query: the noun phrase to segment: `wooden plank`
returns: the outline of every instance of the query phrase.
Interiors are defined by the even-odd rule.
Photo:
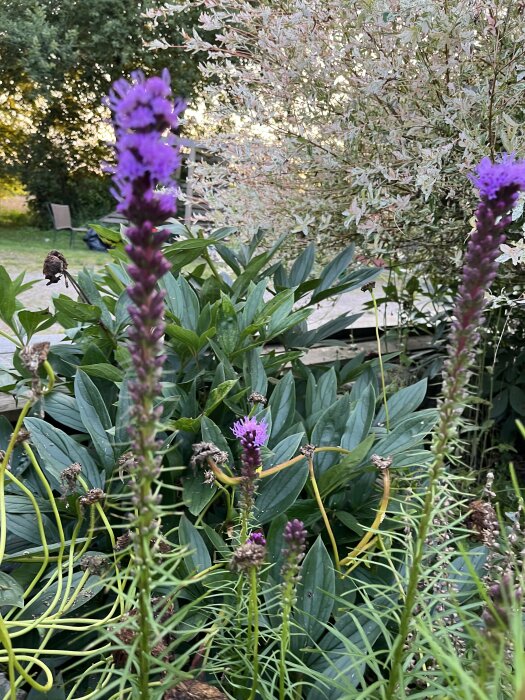
[[[306,352],[302,359],[303,364],[310,366],[349,360],[355,357],[363,351],[367,356],[377,354],[377,344],[375,340],[369,340],[338,346],[327,346],[312,348]],[[16,417],[19,411],[26,401],[24,398],[16,402],[14,398],[6,394],[0,394],[0,415],[5,415],[10,420]],[[432,336],[417,336],[408,339],[407,348],[411,352],[432,347]],[[400,346],[396,343],[389,342],[387,346],[382,340],[381,352],[385,354],[401,350]],[[286,351],[283,346],[268,346],[264,348],[264,352],[268,353],[272,351],[279,353]]]

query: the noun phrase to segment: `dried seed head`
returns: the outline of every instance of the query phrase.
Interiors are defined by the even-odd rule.
[[[115,545],[115,551],[121,551],[125,549],[130,545],[131,541],[132,534],[129,530],[118,537],[117,537]]]
[[[267,404],[267,400],[266,397],[261,394],[257,392],[252,392],[248,398],[248,402],[255,404],[255,403],[259,403],[263,406]]]
[[[249,538],[246,543],[238,547],[234,552],[230,563],[230,567],[233,571],[242,572],[248,572],[252,567],[259,568],[264,562],[266,551],[266,542],[262,536],[264,544],[260,541],[255,541]]]
[[[488,502],[480,500],[474,500],[469,503],[470,513],[467,520],[467,524],[473,532],[473,537],[487,545],[493,545],[495,538],[499,532],[499,524],[496,512],[493,506]]]
[[[5,457],[6,454],[4,450],[0,450],[0,463],[2,463],[4,461]],[[9,461],[6,466],[7,471],[11,471],[11,465]]]
[[[163,696],[163,700],[226,700],[227,696],[218,689],[205,683],[195,680],[186,680],[179,683],[174,687],[165,692]]]
[[[105,555],[99,554],[89,554],[82,557],[80,564],[80,568],[85,571],[89,570],[93,574],[100,575],[107,571],[110,565],[110,561]]]
[[[69,495],[75,491],[80,473],[81,473],[81,465],[78,463],[73,463],[68,467],[63,470],[60,474],[60,481],[62,485],[64,495]]]
[[[388,469],[391,465],[393,460],[391,456],[385,458],[378,455],[374,453],[370,458],[373,465],[381,471]]]
[[[43,275],[48,281],[46,286],[59,282],[61,274],[65,276],[66,288],[67,286],[67,278],[65,275],[68,266],[67,261],[63,255],[63,254],[56,250],[54,250],[49,252],[45,259],[43,269]]]
[[[36,375],[40,366],[47,360],[50,344],[49,342],[42,342],[27,346],[26,346],[20,350],[20,358],[23,365],[31,374]]]
[[[220,450],[214,443],[208,442],[193,443],[193,455],[190,461],[190,465],[194,468],[203,463],[210,457],[217,464],[228,462],[228,456],[226,452]]]
[[[79,500],[81,505],[86,506],[90,506],[104,500],[106,496],[105,492],[100,488],[93,488],[88,491],[85,495],[81,496]]]
[[[316,447],[316,446],[312,444],[307,444],[300,448],[301,455],[302,454],[308,458],[312,457],[315,451]]]

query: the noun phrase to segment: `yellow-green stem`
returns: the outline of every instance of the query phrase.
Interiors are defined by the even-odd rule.
[[[340,572],[340,561],[336,542],[321,496],[316,479],[312,457],[308,457],[308,462],[310,479],[316,500],[319,508],[331,543],[334,557],[334,564],[337,571]]]
[[[386,428],[388,432],[390,428],[389,412],[387,401],[385,377],[382,356],[381,340],[379,333],[379,317],[377,303],[373,289],[372,288],[371,293],[374,311],[375,323],[375,329],[377,345],[378,357],[381,379],[385,417]]]

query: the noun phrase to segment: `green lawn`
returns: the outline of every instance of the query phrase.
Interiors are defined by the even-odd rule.
[[[0,263],[12,274],[24,271],[32,273],[41,271],[46,254],[52,249],[56,248],[63,252],[72,271],[77,270],[85,266],[96,267],[109,261],[109,256],[104,253],[98,253],[88,250],[82,239],[82,234],[75,234],[73,247],[69,249],[69,231],[59,231],[56,235],[56,245],[54,241],[55,231],[45,231],[25,225],[21,226],[0,225]]]

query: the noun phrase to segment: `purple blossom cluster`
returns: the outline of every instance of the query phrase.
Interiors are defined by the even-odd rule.
[[[158,469],[158,461],[150,457],[156,446],[156,423],[163,409],[152,407],[159,390],[159,384],[164,358],[163,352],[164,320],[164,294],[156,288],[157,282],[171,267],[160,249],[170,234],[166,230],[156,230],[175,210],[175,198],[173,194],[158,194],[157,186],[171,184],[172,173],[180,161],[179,154],[169,137],[165,138],[165,132],[176,127],[178,115],[184,105],[172,101],[168,74],[166,70],[161,77],[145,78],[141,72],[133,73],[131,81],[121,79],[114,84],[109,99],[115,129],[117,164],[114,170],[115,195],[119,200],[118,207],[132,223],[127,232],[129,240],[126,251],[132,262],[127,271],[134,282],[127,290],[133,304],[129,309],[132,322],[129,333],[131,355],[135,371],[135,380],[130,383],[130,393],[133,400],[134,423],[130,430],[133,439],[132,446],[139,468]]]
[[[505,229],[512,221],[511,210],[516,203],[520,191],[525,190],[525,162],[517,162],[512,155],[504,155],[494,164],[487,157],[481,161],[471,179],[479,190],[481,199],[476,212],[476,227],[471,235],[465,256],[461,282],[456,301],[448,351],[448,358],[445,364],[443,376],[443,397],[440,409],[440,422],[437,433],[438,439],[433,449],[438,453],[443,449],[461,411],[460,405],[466,395],[466,388],[470,375],[470,367],[479,337],[479,329],[482,324],[485,305],[485,294],[496,276],[500,246],[505,240]]]
[[[488,157],[482,159],[476,169],[476,173],[471,176],[471,180],[478,189],[481,197],[490,200],[515,196],[510,206],[512,207],[519,191],[525,189],[525,162],[516,161],[514,154],[502,154],[499,160],[493,163]],[[505,192],[508,188],[509,192]]]
[[[148,221],[154,226],[161,224],[175,213],[176,198],[173,192],[159,194],[156,190],[159,186],[169,187],[172,183],[171,176],[180,163],[180,156],[174,145],[174,137],[166,132],[177,127],[179,115],[186,105],[181,101],[171,100],[170,78],[166,69],[160,78],[156,76],[146,79],[140,71],[134,72],[131,81],[121,79],[115,82],[108,101],[113,117],[116,139],[117,164],[113,177],[117,189],[115,195],[119,202],[117,208],[131,221],[137,224]]]
[[[304,557],[304,553],[306,548],[307,531],[304,526],[303,522],[297,519],[294,519],[286,523],[283,534],[283,540],[284,542],[282,550],[283,562],[281,574],[285,580],[288,578],[296,578],[299,565]]]
[[[260,447],[265,443],[268,438],[268,424],[263,420],[259,423],[256,418],[247,416],[235,422],[232,428],[232,432],[240,441],[242,448],[242,454],[241,458],[242,464],[241,469],[242,481],[241,485],[242,509],[246,518],[251,510],[256,486],[257,471],[262,465],[260,451]]]
[[[255,447],[259,447],[263,445],[269,437],[268,432],[268,424],[263,420],[259,423],[255,417],[245,417],[233,423],[232,431],[235,437],[237,437],[244,446],[244,442],[249,441]]]

